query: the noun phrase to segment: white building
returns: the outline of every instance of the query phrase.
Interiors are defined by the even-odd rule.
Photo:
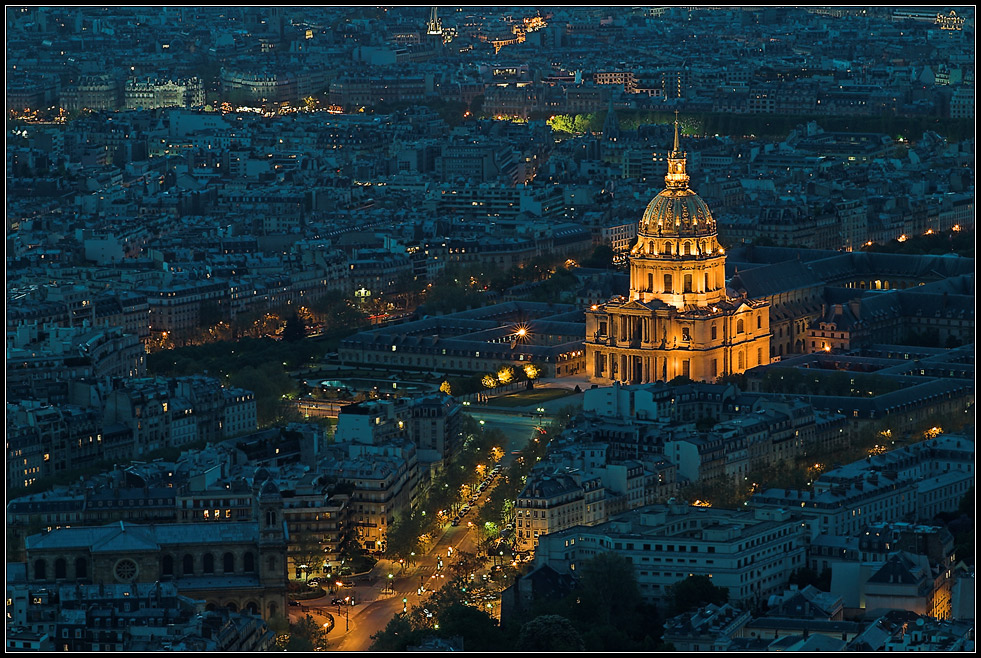
[[[935,438],[849,464],[821,475],[810,491],[771,489],[756,495],[749,501],[751,507],[762,509],[793,509],[794,515],[810,526],[811,536],[827,535],[850,536],[874,522],[931,520],[940,512],[956,510],[960,501],[974,483],[974,446],[972,440],[960,435],[942,435]]]
[[[631,511],[605,523],[591,527],[576,527],[539,537],[536,559],[537,566],[547,564],[560,573],[574,573],[578,565],[600,553],[614,552],[631,559],[641,593],[648,602],[664,603],[672,585],[694,575],[708,576],[717,587],[728,588],[731,603],[750,602],[781,593],[792,572],[806,565],[806,545],[805,528],[785,511],[738,511],[688,506],[671,503]]]

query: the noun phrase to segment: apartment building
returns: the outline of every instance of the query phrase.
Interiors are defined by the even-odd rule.
[[[631,560],[642,596],[651,603],[662,604],[667,602],[671,586],[692,575],[708,576],[717,587],[728,588],[731,602],[753,602],[781,592],[791,572],[806,565],[806,537],[799,521],[792,519],[786,511],[738,511],[699,507],[668,503],[634,510],[598,525],[590,527],[580,526],[541,536],[536,553],[536,565],[547,565],[561,573],[575,573],[577,563],[604,552],[615,552]]]

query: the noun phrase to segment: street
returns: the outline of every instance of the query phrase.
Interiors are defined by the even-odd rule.
[[[371,571],[371,583],[342,589],[317,599],[303,601],[300,606],[290,607],[290,621],[295,623],[309,613],[320,628],[328,621],[324,613],[328,612],[334,617],[335,626],[328,636],[327,649],[333,651],[367,651],[372,643],[371,636],[384,628],[395,615],[405,610],[410,610],[425,598],[428,592],[445,584],[446,572],[451,562],[446,550],[452,546],[454,554],[474,550],[474,538],[470,528],[462,524],[457,527],[447,525],[444,534],[415,564],[400,571],[400,564],[387,560],[380,560]],[[358,603],[354,606],[331,605],[330,600],[353,595]],[[438,568],[438,558],[443,558],[443,569]],[[427,589],[421,595],[419,590],[423,585]]]
[[[384,629],[392,618],[405,610],[410,611],[434,590],[442,587],[450,576],[448,569],[455,559],[446,553],[451,547],[454,555],[476,551],[476,536],[467,522],[476,515],[472,510],[459,526],[445,525],[442,534],[416,562],[403,568],[399,563],[384,559],[378,561],[370,573],[370,582],[339,590],[334,594],[303,602],[301,606],[290,607],[290,621],[295,622],[310,613],[321,628],[326,621],[325,611],[333,615],[335,624],[327,639],[327,651],[367,651],[373,642],[371,636]],[[542,403],[542,412],[535,406],[520,408],[503,408],[485,405],[466,406],[463,410],[488,429],[500,429],[507,439],[501,464],[506,468],[515,460],[513,452],[524,448],[538,428],[549,422],[549,415],[570,404],[582,406],[582,393]],[[339,606],[330,604],[331,599],[355,596],[356,606]]]

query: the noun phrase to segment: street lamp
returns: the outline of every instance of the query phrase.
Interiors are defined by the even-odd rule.
[[[388,573],[388,588],[390,593],[394,593],[393,582],[393,575],[392,573]]]
[[[407,611],[407,598],[405,597],[404,596],[402,600],[403,604],[403,613],[404,615]]]

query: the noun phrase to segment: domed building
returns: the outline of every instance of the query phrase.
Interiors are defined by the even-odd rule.
[[[718,242],[716,224],[705,202],[689,187],[685,153],[680,152],[676,119],[674,148],[668,157],[667,187],[650,202],[639,223],[637,241],[630,253],[630,296],[615,298],[586,312],[586,367],[589,380],[599,383],[621,382],[631,384],[665,381],[681,376],[700,381],[711,381],[770,361],[769,303],[738,296],[725,285],[725,252]]]

